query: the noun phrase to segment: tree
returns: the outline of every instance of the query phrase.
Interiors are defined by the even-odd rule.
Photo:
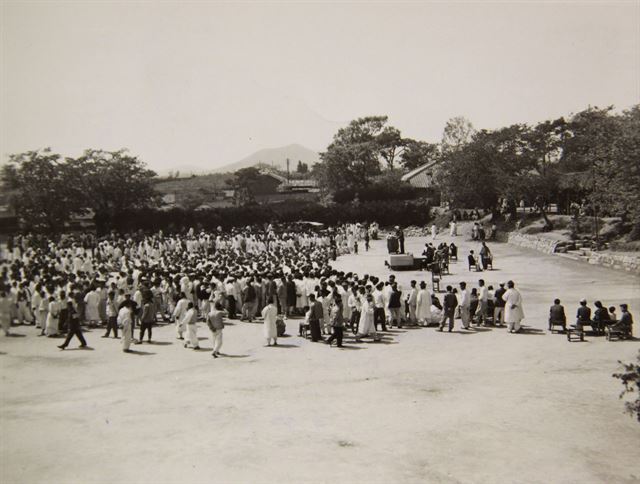
[[[423,141],[419,141],[411,139],[406,139],[404,143],[404,149],[401,155],[401,163],[405,170],[409,171],[431,162],[438,161],[440,158],[440,153],[438,144],[428,143]]]
[[[304,174],[308,173],[309,169],[308,164],[306,163],[304,163],[300,160],[298,160],[297,169],[296,167],[296,172],[300,174]]]
[[[234,177],[226,182],[229,185],[234,189],[234,204],[237,206],[244,206],[254,204],[255,200],[253,191],[253,187],[260,177],[260,171],[257,167],[251,167],[243,168],[238,170],[234,173]]]
[[[36,230],[60,231],[73,214],[79,214],[84,212],[84,199],[74,187],[78,176],[61,160],[61,156],[52,152],[48,149],[33,151],[10,155],[9,163],[3,167],[3,175],[8,187],[16,191],[16,195],[12,198],[12,203],[19,218],[23,220],[27,227]]]
[[[389,170],[393,170],[396,159],[403,153],[406,148],[406,140],[402,138],[400,131],[396,128],[391,126],[387,126],[376,136],[376,140],[380,156],[386,164]]]
[[[460,115],[447,121],[443,133],[441,145],[443,153],[449,153],[457,151],[463,147],[471,141],[475,132],[474,128],[470,121]]]
[[[153,178],[157,175],[152,171],[147,169],[145,164],[135,156],[129,154],[127,150],[109,151],[94,149],[87,149],[79,158],[67,158],[66,163],[69,168],[76,176],[74,187],[79,197],[82,197],[84,206],[93,209],[97,216],[101,217],[105,216],[112,217],[128,209],[144,207],[157,204],[158,196],[153,187]]]
[[[380,173],[380,156],[378,136],[382,131],[387,121],[387,116],[372,116],[354,120],[345,128],[341,128],[334,136],[333,141],[328,147],[326,151],[320,154],[321,163],[314,165],[315,172],[318,177],[320,184],[332,192],[349,188],[357,189],[368,185],[372,177]]]
[[[615,378],[620,379],[625,388],[620,395],[621,400],[627,393],[633,393],[640,392],[640,364],[631,363],[625,364],[619,361],[619,362],[623,367],[625,373],[618,373],[611,375]],[[625,401],[626,412],[633,416],[634,414],[640,423],[640,396],[637,396],[634,402]],[[637,362],[640,363],[640,351],[637,356]]]

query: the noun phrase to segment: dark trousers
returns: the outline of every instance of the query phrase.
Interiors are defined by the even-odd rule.
[[[405,250],[404,245],[404,239],[399,239],[399,243],[400,253],[403,254],[404,254]]]
[[[110,316],[107,321],[107,326],[106,330],[105,337],[109,337],[111,330],[113,330],[114,335],[117,339],[118,335],[117,318],[116,316]]]
[[[352,313],[350,321],[351,331],[352,329],[353,334],[356,334],[358,330],[358,326],[361,314],[360,311],[355,311],[355,309]]]
[[[146,322],[142,322],[140,326],[140,336],[139,341],[142,342],[144,338],[145,330],[149,331],[148,332],[148,340],[151,341],[152,335],[152,329],[153,323],[149,322],[145,323]]]
[[[66,338],[64,342],[61,346],[63,347],[67,347],[74,335],[78,338],[82,346],[86,346],[87,344],[82,332],[81,328],[79,323],[71,323],[69,326],[69,330],[67,334]]]
[[[333,334],[328,338],[327,342],[330,346],[334,339],[337,340],[337,345],[338,347],[342,347],[343,334],[343,327],[333,327]]]
[[[312,319],[311,318],[310,323],[311,341],[316,342],[323,339],[321,333],[320,324],[318,319]]]
[[[380,308],[376,307],[375,309],[374,307],[374,325],[377,332],[378,328],[378,325],[381,324],[383,332],[387,330],[386,325],[385,315],[384,308]]]
[[[449,323],[448,327],[450,331],[453,329],[454,323],[454,318],[455,312],[456,311],[453,310],[449,311],[445,311],[444,314],[443,318],[440,324],[440,329],[443,329],[448,318],[449,322]]]
[[[227,304],[228,318],[231,319],[235,319],[236,317],[236,301],[234,296],[229,295],[227,298]]]

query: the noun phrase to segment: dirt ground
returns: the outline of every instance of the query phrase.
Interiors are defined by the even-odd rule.
[[[355,343],[349,339],[342,350],[297,337],[298,320],[288,320],[288,335],[277,347],[263,347],[262,325],[236,322],[225,328],[223,358],[213,360],[208,330],[200,323],[201,352],[183,348],[170,325],[154,329],[155,344],[134,345],[137,354],[122,354],[119,341],[100,338],[101,329],[85,333],[92,350],[56,349],[59,340],[37,337],[34,327],[15,327],[18,337],[0,338],[1,411],[0,416],[0,483],[224,482],[355,482],[612,483],[640,481],[640,425],[623,411],[623,402],[617,398],[623,386],[610,375],[619,369],[617,360],[632,361],[640,348],[638,341],[608,342],[603,337],[588,337],[585,343],[568,343],[564,336],[546,333],[547,311],[554,297],[560,297],[571,317],[581,296],[610,305],[628,302],[636,319],[635,336],[640,316],[640,282],[637,277],[502,244],[493,244],[496,271],[469,273],[464,262],[453,263],[445,285],[465,280],[475,285],[481,276],[493,284],[513,278],[523,295],[526,323],[534,331],[513,335],[498,327],[465,332],[439,333],[432,328],[392,330],[380,343]],[[375,241],[370,253],[340,257],[335,268],[386,276],[384,241]],[[397,272],[405,289],[411,279],[426,279],[427,273]],[[410,239],[407,248],[417,254],[426,239]],[[456,237],[463,257],[472,245]]]

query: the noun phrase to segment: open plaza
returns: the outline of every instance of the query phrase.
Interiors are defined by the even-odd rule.
[[[526,331],[515,335],[494,326],[462,331],[459,318],[452,333],[408,326],[383,332],[381,341],[356,343],[348,332],[342,350],[298,337],[299,319],[287,319],[287,337],[279,338],[277,346],[264,347],[262,322],[227,321],[221,358],[212,359],[210,331],[200,322],[200,351],[185,350],[175,336],[174,324],[154,328],[154,343],[135,346],[133,354],[124,354],[119,340],[100,338],[104,329],[84,331],[90,349],[58,350],[56,340],[38,337],[35,327],[13,327],[14,337],[0,338],[1,403],[1,483],[224,482],[637,482],[640,477],[638,458],[640,430],[634,418],[624,413],[620,381],[610,376],[621,369],[617,360],[633,361],[638,350],[638,340],[607,342],[604,337],[586,336],[584,342],[569,343],[564,335],[547,332],[548,310],[554,298],[561,298],[571,323],[580,299],[601,300],[606,306],[628,303],[631,313],[638,315],[640,284],[636,276],[499,243],[493,243],[494,271],[469,272],[464,256],[450,264],[450,275],[443,276],[443,286],[464,281],[475,287],[479,277],[494,285],[512,279],[522,294]],[[368,252],[340,256],[332,265],[337,270],[374,274],[386,280],[386,242],[376,239]],[[404,289],[411,280],[431,282],[429,271],[393,272]],[[437,238],[436,242],[455,240],[461,256],[478,247],[464,236]],[[418,255],[429,238],[413,237],[406,239],[406,250]]]

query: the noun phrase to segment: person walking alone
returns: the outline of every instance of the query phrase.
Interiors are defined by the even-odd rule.
[[[62,345],[57,346],[63,351],[69,344],[74,335],[79,339],[80,343],[80,348],[84,348],[87,347],[87,343],[83,335],[80,325],[78,314],[74,307],[72,302],[70,300],[67,304],[67,322],[68,332],[65,340]]]
[[[213,346],[213,350],[212,355],[214,358],[218,358],[220,349],[221,349],[223,341],[224,317],[223,308],[221,302],[216,302],[212,310],[207,316],[207,324],[212,334]]]

